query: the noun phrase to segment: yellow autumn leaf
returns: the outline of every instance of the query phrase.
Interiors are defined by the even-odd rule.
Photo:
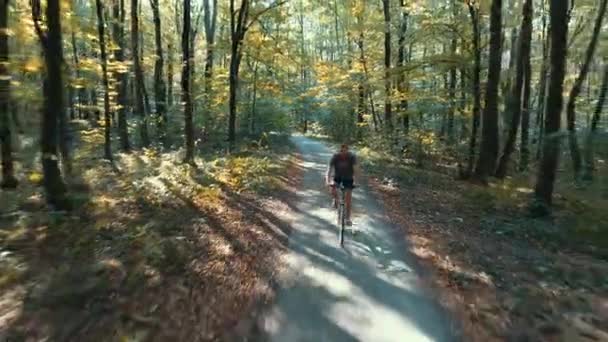
[[[28,59],[23,67],[25,72],[35,72],[39,71],[42,67],[43,66],[42,62],[40,58],[36,56],[33,56]]]
[[[31,183],[35,184],[39,184],[41,183],[43,179],[43,175],[41,173],[37,172],[33,172],[29,174],[28,179]]]

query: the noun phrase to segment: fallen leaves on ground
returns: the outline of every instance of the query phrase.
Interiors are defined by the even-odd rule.
[[[431,272],[428,280],[433,284],[442,302],[462,325],[467,341],[566,341],[571,342],[608,341],[608,261],[555,242],[544,241],[543,229],[549,229],[554,224],[526,218],[523,212],[506,208],[490,211],[480,210],[476,202],[471,202],[466,195],[477,190],[474,185],[455,182],[444,175],[433,174],[438,179],[435,186],[413,182],[391,182],[381,179],[372,179],[372,187],[383,200],[389,217],[402,228],[411,246],[411,250]]]
[[[159,153],[121,155],[116,163],[121,173],[115,174],[110,165],[97,165],[86,158],[76,161],[89,165],[82,173],[87,186],[80,195],[82,203],[78,212],[54,217],[39,208],[19,211],[19,218],[2,220],[0,266],[15,264],[13,276],[0,284],[3,289],[0,299],[0,339],[62,340],[213,341],[249,334],[251,318],[259,307],[274,296],[274,278],[279,254],[286,246],[290,224],[277,216],[280,211],[287,211],[292,204],[294,187],[301,174],[291,153],[267,151],[244,158],[227,158],[217,163],[200,162],[197,168],[179,164],[179,156]],[[262,186],[270,181],[272,198]],[[248,179],[254,171],[259,179]],[[237,172],[226,169],[239,166]]]

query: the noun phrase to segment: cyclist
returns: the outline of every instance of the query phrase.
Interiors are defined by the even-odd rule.
[[[339,152],[335,153],[330,160],[326,174],[325,182],[331,187],[334,208],[337,208],[338,196],[336,186],[344,185],[346,191],[345,195],[346,225],[352,226],[351,216],[352,190],[354,187],[354,178],[356,171],[357,160],[355,154],[351,152],[350,153],[348,144],[342,144]],[[333,172],[333,180],[331,183],[330,180]]]

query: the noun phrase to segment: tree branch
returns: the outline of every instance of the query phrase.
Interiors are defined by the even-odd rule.
[[[34,24],[35,31],[38,37],[45,52],[47,51],[47,38],[40,25],[41,19],[41,9],[40,0],[30,0],[31,11]]]
[[[247,31],[262,15],[271,10],[280,7],[290,1],[288,0],[284,0],[282,1],[278,1],[270,5],[266,8],[257,13],[252,18],[250,22],[250,23],[245,26],[245,31]]]

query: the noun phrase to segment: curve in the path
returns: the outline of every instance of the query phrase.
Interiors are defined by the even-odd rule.
[[[303,183],[298,191],[298,200],[290,243],[290,251],[284,256],[287,270],[281,280],[281,286],[275,303],[259,321],[259,327],[268,341],[294,342],[325,342],[361,341],[380,342],[457,341],[456,334],[450,321],[425,289],[417,274],[403,238],[386,219],[381,205],[371,194],[364,184],[354,192],[353,220],[358,233],[354,236],[347,233],[344,249],[338,246],[335,212],[331,209],[329,196],[323,185],[323,176],[331,151],[322,142],[298,136],[293,138],[302,156],[301,165],[304,169]]]

